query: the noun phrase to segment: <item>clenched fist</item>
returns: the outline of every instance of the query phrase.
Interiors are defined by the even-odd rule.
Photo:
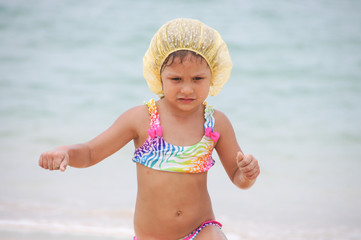
[[[51,151],[42,153],[39,159],[39,166],[45,169],[54,170],[58,170],[65,171],[69,161],[69,156],[66,150],[56,150],[58,149]]]
[[[258,176],[260,173],[260,169],[258,163],[258,162],[252,155],[248,154],[244,155],[243,153],[239,152],[237,154],[237,164],[244,177],[245,178],[249,180],[255,180]]]

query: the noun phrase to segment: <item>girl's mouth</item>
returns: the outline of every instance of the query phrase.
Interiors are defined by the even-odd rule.
[[[195,99],[193,98],[180,98],[178,99],[181,103],[185,103],[185,104],[193,102]]]

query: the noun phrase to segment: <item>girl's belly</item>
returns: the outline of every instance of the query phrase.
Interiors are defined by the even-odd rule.
[[[211,202],[207,189],[207,173],[196,174],[176,173],[163,172],[151,169],[137,164],[138,178],[138,193],[134,219],[135,231],[136,235],[140,240],[144,239],[149,240],[155,239],[159,240],[166,239],[178,239],[187,235],[199,226],[203,222],[214,218]]]

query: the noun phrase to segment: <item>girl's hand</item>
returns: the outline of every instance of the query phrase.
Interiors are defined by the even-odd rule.
[[[241,152],[238,152],[237,155],[237,164],[245,180],[251,180],[251,181],[256,179],[260,173],[260,169],[258,163],[258,162],[253,156],[249,154],[245,155]]]
[[[59,150],[55,149],[54,151],[46,152],[42,153],[39,159],[39,166],[45,169],[54,170],[58,170],[65,171],[67,166],[69,162],[69,155],[67,151],[65,150]]]

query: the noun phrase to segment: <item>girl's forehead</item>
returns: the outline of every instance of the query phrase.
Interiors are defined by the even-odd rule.
[[[205,61],[201,62],[201,61],[197,59],[192,60],[188,59],[190,60],[185,60],[182,62],[178,62],[174,61],[171,65],[165,66],[165,67],[162,72],[161,75],[168,76],[177,75],[190,75],[194,76],[205,75],[212,75],[212,73],[210,69]]]

